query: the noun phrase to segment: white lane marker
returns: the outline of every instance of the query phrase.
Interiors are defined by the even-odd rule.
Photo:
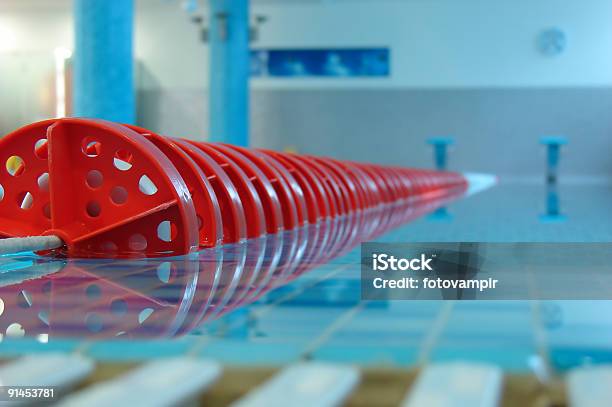
[[[123,406],[136,406],[163,407],[183,405],[193,401],[216,381],[221,374],[222,368],[218,363],[194,358],[179,357],[177,358],[162,359],[147,363],[112,380],[96,384],[63,399],[57,406],[86,406],[90,407]]]
[[[80,355],[72,355],[49,353],[25,356],[17,359],[0,366],[0,386],[19,386],[41,388],[50,387],[54,387],[56,392],[60,394],[68,392],[76,385],[87,377],[94,369],[95,365],[92,360]]]
[[[567,374],[566,380],[569,398],[569,406],[574,407],[607,407],[611,405],[612,395],[612,366],[608,365],[606,366],[591,366],[579,368],[573,370]]]
[[[338,406],[348,397],[358,384],[360,379],[359,370],[355,367],[316,362],[304,362],[287,367],[267,382],[249,393],[245,397],[233,404],[234,407],[283,407],[289,405],[293,407],[329,407]]]
[[[433,364],[425,367],[408,393],[400,406],[405,407],[419,407],[424,406],[447,407],[498,407],[501,396],[503,379],[503,372],[497,367],[483,364],[461,363],[449,363]]]

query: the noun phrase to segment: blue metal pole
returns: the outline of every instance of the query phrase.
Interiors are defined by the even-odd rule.
[[[547,182],[555,182],[557,178],[558,173],[558,169],[560,158],[561,146],[566,145],[568,141],[565,137],[559,136],[547,136],[541,138],[540,143],[547,146]]]
[[[97,118],[126,123],[134,123],[136,114],[135,103],[133,49],[133,36],[134,4],[133,0],[74,0],[75,33],[74,72],[74,116]]]
[[[434,151],[435,156],[436,168],[439,170],[445,170],[447,167],[447,145],[445,144],[437,144],[434,146],[435,152]]]
[[[249,140],[249,0],[210,0],[211,21],[209,38],[210,52],[209,114],[209,139],[244,146],[248,146]]]
[[[433,137],[428,140],[428,143],[433,146],[434,150],[434,158],[436,169],[442,171],[446,170],[448,162],[447,157],[448,146],[454,144],[454,139],[447,137]]]

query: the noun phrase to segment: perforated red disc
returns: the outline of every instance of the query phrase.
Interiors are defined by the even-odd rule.
[[[330,170],[330,173],[334,175],[341,189],[344,193],[347,204],[348,211],[353,212],[362,209],[364,205],[361,196],[360,196],[354,183],[350,176],[343,171],[339,166],[330,159],[308,156],[308,157]]]
[[[375,206],[375,202],[380,202],[380,196],[378,196],[378,191],[372,191],[373,186],[371,184],[371,180],[357,167],[348,162],[344,162],[337,160],[331,160],[342,169],[343,172],[347,174],[354,184],[356,189],[361,209],[366,209]]]
[[[314,223],[318,222],[320,218],[329,216],[329,203],[325,196],[325,191],[319,179],[314,175],[313,171],[299,162],[297,162],[289,155],[267,150],[259,150],[266,154],[273,157],[287,169],[293,176],[299,184],[304,194],[307,208],[309,223]]]
[[[296,207],[297,213],[297,226],[303,226],[308,220],[307,206],[305,194],[299,182],[295,178],[293,174],[281,163],[275,158],[257,150],[251,150],[250,152],[277,171],[277,172],[288,187]]]
[[[348,207],[347,196],[343,191],[338,178],[329,169],[310,158],[293,154],[288,154],[288,156],[308,167],[322,180],[324,186],[327,190],[327,195],[329,199],[330,210],[333,214],[335,216],[347,214],[349,210]]]
[[[355,164],[350,162],[346,162],[345,164],[354,171],[362,182],[368,208],[373,208],[378,206],[381,204],[386,203],[384,191],[379,189],[379,184],[372,178],[371,174]]]
[[[269,164],[254,152],[245,148],[226,144],[218,144],[216,145],[231,149],[240,153],[251,161],[267,178],[276,192],[281,204],[284,228],[288,230],[301,225],[298,210],[298,203],[294,198],[291,187],[286,180],[286,175],[282,175],[278,170]]]
[[[172,139],[176,144],[195,161],[206,176],[216,194],[220,207],[223,223],[223,243],[234,243],[246,239],[246,222],[245,213],[238,193],[234,185],[221,166],[220,166],[209,156],[200,149],[189,143],[180,139]]]
[[[392,203],[395,199],[392,192],[392,188],[387,180],[376,170],[376,166],[367,165],[358,163],[352,163],[357,166],[364,172],[369,175],[370,179],[375,183],[379,194],[379,199],[381,199],[383,203],[387,204]]]
[[[279,197],[274,187],[268,178],[259,167],[254,164],[253,161],[240,152],[221,144],[216,144],[208,143],[209,147],[219,151],[229,157],[246,173],[259,195],[264,210],[266,229],[270,233],[276,233],[286,227],[283,217],[283,208]]]
[[[51,215],[49,190],[48,157],[47,128],[53,124],[55,119],[42,122],[31,124],[5,136],[0,141],[0,236],[6,237],[38,235],[51,228]]]
[[[401,196],[405,199],[413,199],[417,192],[415,184],[414,186],[412,179],[414,178],[409,174],[401,174],[396,168],[392,167],[387,167],[386,170],[389,176],[395,178],[398,184]]]
[[[185,140],[204,152],[214,160],[221,166],[233,183],[241,200],[247,221],[246,220],[247,238],[253,238],[261,236],[266,232],[266,228],[265,216],[262,202],[254,186],[245,172],[232,160],[225,154],[205,143],[201,143]],[[275,233],[278,230],[274,230],[269,233]]]
[[[399,182],[393,173],[387,169],[379,166],[373,166],[372,168],[388,186],[389,190],[394,202],[397,202],[401,200],[405,199],[402,192],[401,187]]]
[[[73,257],[153,257],[188,253],[198,247],[198,239],[195,210],[185,184],[170,160],[153,144],[137,133],[123,126],[97,120],[62,119],[34,124],[21,129],[0,140],[1,161],[6,164],[5,171],[0,171],[0,183],[3,187],[3,195],[0,207],[2,236],[20,236],[47,234],[57,235],[66,243],[66,247],[57,251]]]
[[[206,176],[194,161],[175,143],[169,138],[161,136],[143,128],[127,125],[127,126],[145,137],[159,148],[171,161],[180,173],[187,186],[195,207],[198,225],[200,247],[211,247],[215,246],[221,242],[223,237],[223,226],[221,213],[219,203],[211,185]]]

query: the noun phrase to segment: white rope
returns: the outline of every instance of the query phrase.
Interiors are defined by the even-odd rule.
[[[36,236],[0,239],[0,255],[7,254],[13,254],[28,251],[38,251],[56,249],[61,247],[65,244],[59,237],[51,235],[49,236]]]

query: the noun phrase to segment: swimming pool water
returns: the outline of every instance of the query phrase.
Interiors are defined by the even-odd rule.
[[[95,336],[96,319],[85,324],[90,331],[85,340],[76,329],[73,335],[65,334],[71,329],[50,329],[48,337],[4,338],[0,346],[0,357],[32,352],[56,350],[83,352],[100,359],[122,360],[154,358],[167,355],[188,354],[209,356],[229,364],[282,364],[304,358],[370,365],[406,366],[431,361],[462,359],[493,362],[510,371],[528,370],[538,363],[560,371],[581,363],[612,362],[612,301],[408,301],[360,302],[359,246],[349,253],[324,264],[317,264],[298,278],[265,294],[253,303],[238,307],[225,315],[198,325],[187,332],[167,330],[126,340],[120,337]],[[612,218],[608,215],[612,202],[612,188],[608,185],[564,185],[554,188],[536,184],[502,183],[494,188],[456,202],[387,233],[375,240],[380,242],[457,241],[525,242],[612,242]],[[135,277],[126,272],[123,283],[136,292],[151,279],[164,280],[168,275],[157,271]],[[161,308],[174,291],[167,287],[153,296]],[[19,259],[3,259],[4,270],[18,267]],[[99,313],[121,313],[121,302]],[[158,318],[161,325],[165,318],[154,313],[148,318]],[[2,319],[12,317],[6,312],[0,315]],[[183,293],[189,290],[189,284],[183,284]],[[88,277],[74,274],[77,281]],[[142,297],[142,308],[146,310],[146,299]],[[13,277],[21,271],[13,269]],[[115,329],[120,333],[120,321]]]

